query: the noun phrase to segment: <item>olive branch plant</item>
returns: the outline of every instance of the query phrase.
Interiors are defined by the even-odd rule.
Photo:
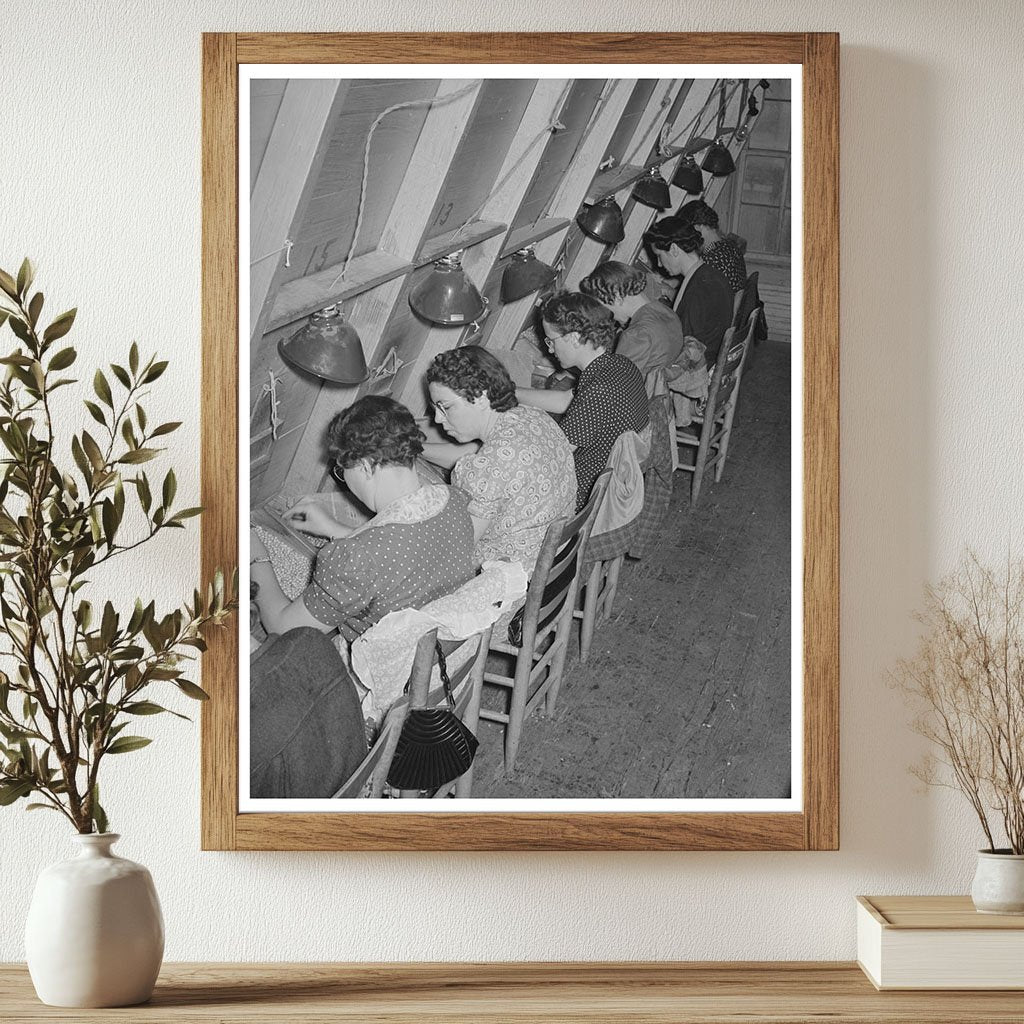
[[[0,671],[0,806],[37,797],[27,808],[49,808],[64,814],[80,833],[107,832],[108,821],[99,799],[99,769],[105,758],[146,747],[152,739],[124,732],[134,720],[163,713],[187,717],[149,698],[158,685],[171,686],[192,699],[206,700],[206,692],[184,676],[206,646],[203,636],[208,627],[224,625],[237,604],[237,572],[226,585],[223,571],[179,607],[159,615],[154,601],[136,600],[130,612],[121,613],[109,599],[95,606],[86,597],[89,574],[201,513],[200,507],[175,508],[176,477],[169,468],[157,490],[142,466],[160,455],[159,441],[182,425],[178,421],[150,425],[141,402],[168,362],[142,358],[133,342],[125,364],[96,370],[85,409],[98,426],[60,438],[52,400],[56,390],[79,382],[62,374],[76,363],[75,348],[56,345],[72,328],[77,310],[65,311],[42,329],[43,293],[31,292],[35,270],[27,258],[15,276],[0,270],[0,327],[7,322],[19,343],[0,363],[0,665],[12,671]],[[70,449],[70,460],[57,450],[61,439]]]
[[[1024,854],[1024,561],[1008,558],[1005,571],[997,573],[969,552],[960,566],[935,585],[927,587],[924,608],[915,618],[924,626],[915,656],[899,661],[893,680],[919,711],[912,728],[938,746],[938,757],[931,753],[910,771],[924,783],[959,790],[968,800],[980,822],[990,852],[996,852],[1001,829],[1013,854]]]

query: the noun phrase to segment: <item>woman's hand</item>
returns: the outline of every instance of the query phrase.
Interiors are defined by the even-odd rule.
[[[345,538],[352,532],[352,528],[341,523],[328,513],[321,503],[313,496],[307,496],[302,498],[286,511],[283,518],[286,523],[294,528],[306,533],[333,539]]]

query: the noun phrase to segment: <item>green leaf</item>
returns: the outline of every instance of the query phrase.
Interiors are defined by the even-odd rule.
[[[15,780],[4,782],[0,782],[0,806],[7,806],[13,803],[33,790],[34,786],[32,779],[25,780]]]
[[[145,431],[147,424],[147,418],[144,410],[141,405],[136,405],[136,417],[140,430]]]
[[[168,471],[165,477],[162,488],[162,503],[165,507],[169,507],[173,502],[176,492],[176,478],[172,467]]]
[[[126,388],[131,389],[131,379],[127,371],[122,366],[112,363],[110,366],[111,371],[121,384]]]
[[[14,279],[4,271],[0,270],[0,288],[11,298],[17,301],[18,297],[16,283]]]
[[[125,753],[140,749],[148,745],[153,741],[149,738],[138,736],[123,736],[116,739],[111,745],[107,747],[105,752],[108,754],[116,754]]]
[[[6,310],[0,309],[0,327],[2,327],[5,322],[10,315],[10,311]]]
[[[106,833],[108,830],[108,822],[107,817],[100,803],[98,785],[94,785],[92,791],[92,819],[98,833]]]
[[[73,308],[58,316],[46,329],[43,334],[43,342],[50,343],[64,336],[70,331],[75,319],[77,312],[77,308]]]
[[[130,714],[147,716],[167,712],[167,709],[151,701],[138,701],[124,706],[124,712]]]
[[[42,809],[60,812],[58,808],[51,804],[45,803],[34,802],[28,804],[25,808],[26,811],[32,811]]]
[[[17,277],[17,289],[19,297],[24,295],[31,286],[35,273],[33,265],[30,260],[26,257],[23,261],[19,269]]]
[[[29,321],[34,330],[37,323],[43,305],[44,297],[42,292],[37,292],[32,298],[29,304],[28,310],[29,314]]]
[[[158,361],[151,366],[144,376],[143,383],[147,384],[152,382],[159,378],[163,373],[168,365],[168,361]]]
[[[92,417],[103,426],[107,426],[105,415],[100,407],[95,403],[89,400],[83,400],[83,403]]]
[[[117,616],[114,608],[110,601],[106,601],[104,605],[100,630],[100,637],[104,648],[109,648],[114,638],[117,628]]]
[[[140,477],[136,478],[135,481],[141,505],[148,515],[152,502],[152,498],[147,475],[143,472]]]
[[[137,464],[149,461],[158,455],[158,449],[143,448],[139,448],[134,450],[127,452],[117,460],[119,463],[130,464]]]
[[[118,525],[118,518],[112,501],[106,498],[102,504],[101,511],[102,523],[104,536],[107,542],[108,546],[113,546]]]
[[[177,687],[187,696],[193,699],[201,701],[209,700],[209,694],[196,684],[184,679],[180,679],[176,681]]]
[[[113,410],[114,404],[112,394],[107,379],[101,370],[97,369],[94,376],[93,386],[96,393],[101,400]]]
[[[105,462],[99,446],[88,432],[83,432],[82,437],[82,445],[87,456],[94,470],[99,471],[103,469]]]
[[[72,455],[79,470],[87,482],[91,482],[93,473],[89,461],[77,436],[73,436],[71,444]]]
[[[133,341],[130,348],[129,357],[129,364],[132,374],[136,374],[138,372],[139,360],[139,352],[137,344]]]
[[[177,429],[182,425],[181,421],[175,421],[162,424],[155,428],[151,436],[153,439],[170,433]]]
[[[19,339],[26,344],[30,344],[32,340],[32,336],[27,324],[17,316],[11,315],[8,322],[12,330]]]
[[[73,364],[77,357],[77,351],[72,347],[67,347],[57,352],[52,358],[48,366],[48,371],[53,371],[62,370]]]
[[[168,522],[168,526],[172,522],[179,523],[183,520],[200,515],[203,511],[203,507],[189,507],[176,512]]]
[[[122,426],[122,435],[126,443],[131,450],[138,448],[138,443],[135,436],[134,429],[130,420],[126,417]]]

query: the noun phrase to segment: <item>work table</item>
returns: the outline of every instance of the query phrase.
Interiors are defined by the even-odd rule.
[[[58,1009],[38,1002],[24,964],[0,965],[0,1019],[7,1024],[47,1021],[117,1021],[125,1024],[226,1022],[301,1024],[356,1021],[451,1024],[601,1022],[632,1024],[720,1024],[727,1022],[791,1024],[885,1024],[892,1021],[902,1024],[1019,1024],[1024,1018],[1024,992],[878,992],[853,963],[615,963],[413,964],[165,964],[151,1003],[117,1010]]]

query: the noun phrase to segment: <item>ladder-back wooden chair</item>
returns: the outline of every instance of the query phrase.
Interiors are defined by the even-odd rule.
[[[697,503],[704,475],[713,465],[716,483],[721,479],[730,439],[745,359],[751,344],[759,311],[755,308],[749,315],[742,332],[731,326],[727,331],[714,370],[705,407],[702,413],[695,416],[692,424],[676,429],[676,442],[680,452],[679,470],[692,473],[691,506]],[[694,461],[688,462],[683,457],[683,449],[694,449]]]
[[[443,687],[430,688],[437,635],[436,628],[423,635],[418,641],[410,675],[409,691],[390,708],[375,742],[359,767],[333,796],[334,799],[381,798],[385,792],[387,779],[404,722],[410,709],[436,706],[445,702]],[[476,654],[451,675],[451,683],[456,713],[472,731],[476,731],[485,662],[491,632],[490,628],[467,639],[462,644],[477,644]],[[433,797],[444,797],[453,791],[457,797],[469,797],[472,783],[472,766],[462,777],[434,792]],[[407,798],[419,798],[422,794],[418,791],[401,791],[400,796]]]
[[[506,772],[511,772],[514,766],[525,718],[543,702],[547,715],[553,713],[564,667],[585,549],[597,508],[607,486],[610,473],[606,470],[596,481],[586,505],[571,520],[559,519],[549,525],[536,563],[523,610],[521,644],[514,645],[505,637],[491,637],[490,651],[514,657],[513,675],[484,670],[484,682],[509,690],[507,711],[481,707],[478,714],[481,719],[501,723],[505,728],[504,764]]]

